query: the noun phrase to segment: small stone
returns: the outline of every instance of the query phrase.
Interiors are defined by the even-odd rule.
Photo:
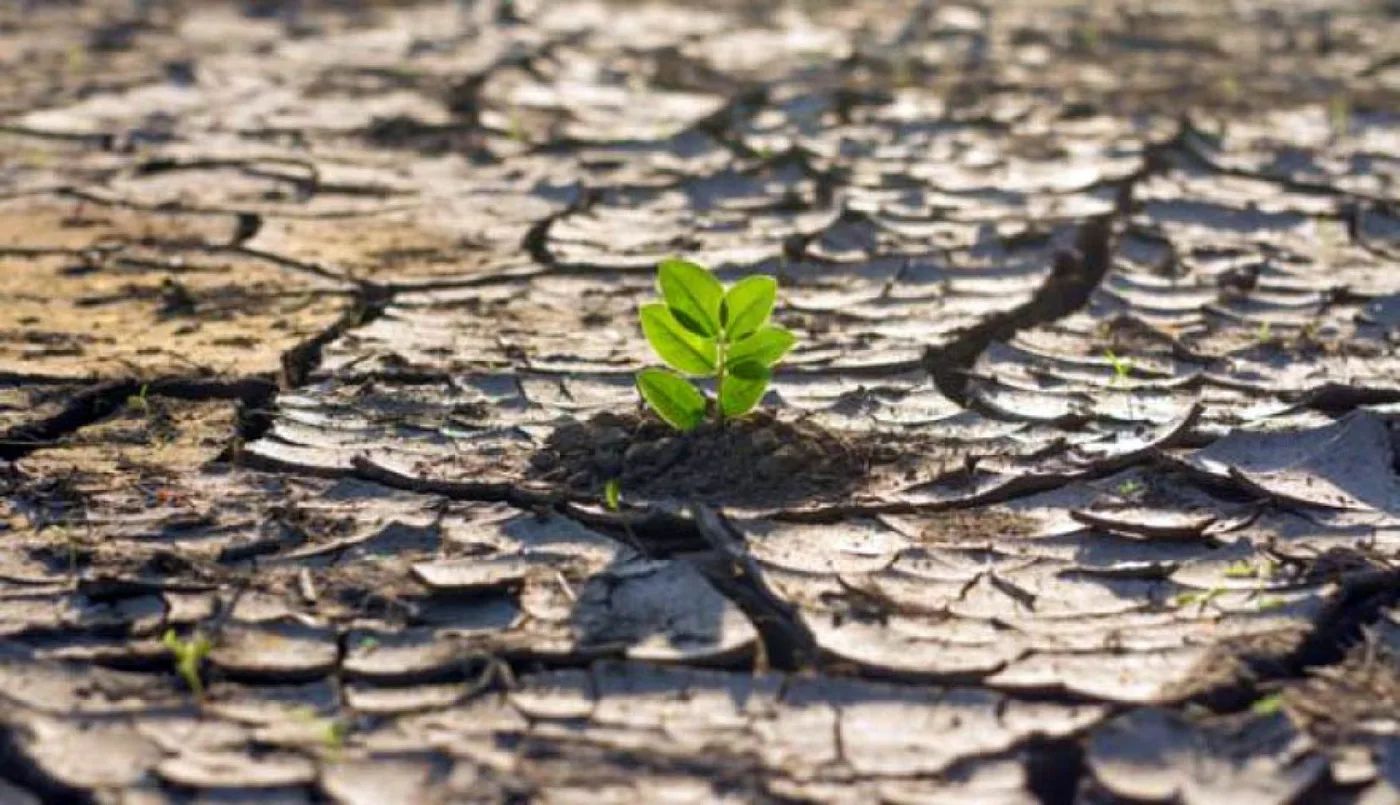
[[[609,411],[602,411],[594,418],[594,423],[599,426],[620,427],[626,427],[631,421],[628,417]]]
[[[600,447],[606,447],[619,446],[626,442],[629,437],[629,433],[626,429],[619,427],[604,427],[597,430],[595,436],[594,443]]]
[[[755,452],[762,453],[769,453],[778,449],[780,445],[780,441],[777,435],[770,429],[764,429],[758,431],[752,436],[751,443]]]
[[[596,451],[593,458],[593,466],[597,474],[604,478],[610,478],[618,476],[621,472],[624,464],[622,451],[620,447]]]
[[[571,452],[586,448],[590,441],[587,429],[582,424],[570,423],[557,429],[550,440],[559,452]]]

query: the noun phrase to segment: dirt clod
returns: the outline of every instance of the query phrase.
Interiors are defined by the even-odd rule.
[[[619,479],[625,494],[656,499],[697,499],[712,503],[743,504],[769,504],[837,498],[864,477],[870,458],[865,449],[843,439],[840,435],[810,423],[782,421],[766,411],[721,425],[708,421],[689,433],[678,433],[656,418],[604,413],[586,421],[564,424],[551,435],[544,448],[530,460],[537,479],[560,482],[576,491],[598,494],[609,479]]]

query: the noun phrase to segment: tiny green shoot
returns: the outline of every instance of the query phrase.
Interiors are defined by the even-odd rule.
[[[610,511],[615,512],[620,511],[620,502],[621,488],[620,481],[616,478],[606,481],[604,488],[604,500],[606,508]]]
[[[1268,343],[1272,338],[1272,332],[1270,322],[1264,321],[1259,326],[1256,335],[1257,341],[1261,344]]]
[[[1225,577],[1234,579],[1257,578],[1259,574],[1259,569],[1252,563],[1247,560],[1241,560],[1228,565],[1223,573]]]
[[[1110,385],[1115,386],[1126,383],[1133,368],[1133,363],[1130,358],[1118,356],[1113,350],[1110,349],[1105,351],[1104,356],[1112,368],[1114,375]]]
[[[149,384],[143,384],[140,388],[138,393],[129,397],[127,401],[128,407],[134,410],[139,410],[143,416],[148,417],[151,415],[151,405],[149,399]]]
[[[1070,34],[1072,45],[1078,52],[1094,52],[1099,49],[1102,39],[1101,32],[1096,22],[1092,21],[1086,21],[1073,29]]]
[[[1351,126],[1351,106],[1347,96],[1338,93],[1330,99],[1328,109],[1328,117],[1333,136],[1341,136],[1349,133]]]
[[[1250,709],[1253,714],[1263,716],[1272,715],[1282,711],[1284,702],[1282,694],[1275,693],[1261,698],[1251,704]]]
[[[1172,598],[1172,604],[1180,609],[1195,604],[1203,611],[1208,604],[1225,593],[1225,589],[1221,587],[1213,587],[1207,590],[1181,593]]]
[[[776,299],[777,281],[765,275],[748,276],[726,289],[704,266],[675,258],[662,261],[658,267],[658,286],[663,301],[642,305],[639,314],[644,335],[661,359],[675,371],[652,366],[639,372],[635,381],[643,398],[662,419],[683,433],[698,427],[711,405],[717,422],[743,416],[759,404],[771,379],[771,368],[786,355],[797,340],[787,329],[768,323]],[[711,401],[685,377],[715,377],[716,399]]]
[[[511,107],[508,114],[508,126],[507,135],[513,141],[519,143],[528,143],[529,135],[526,129],[521,114],[517,108]]]
[[[311,728],[324,748],[333,753],[337,753],[344,747],[344,743],[350,732],[350,725],[343,720],[320,717],[313,708],[308,706],[297,708],[290,713],[294,720],[304,724]]]
[[[1318,322],[1314,321],[1310,321],[1301,326],[1297,339],[1297,343],[1301,346],[1314,345],[1319,342],[1320,326]]]
[[[1117,355],[1111,348],[1105,351],[1105,358],[1112,368],[1114,375],[1110,382],[1110,386],[1115,388],[1127,385],[1133,366],[1133,361],[1129,358]],[[1130,391],[1127,401],[1129,418],[1135,417],[1133,396]]]
[[[172,628],[164,633],[162,643],[169,649],[175,660],[175,670],[198,699],[203,699],[204,689],[200,675],[200,665],[212,648],[212,644],[208,638],[196,631],[188,640],[182,640]]]
[[[1120,496],[1126,498],[1131,498],[1136,496],[1145,490],[1145,486],[1139,479],[1127,479],[1118,484],[1117,491]]]
[[[1240,83],[1236,77],[1232,75],[1222,78],[1219,84],[1220,93],[1227,102],[1234,102],[1240,97],[1241,93]]]
[[[1227,566],[1224,572],[1225,577],[1235,579],[1267,579],[1273,576],[1277,567],[1277,563],[1265,557],[1260,565],[1248,560],[1240,560]]]

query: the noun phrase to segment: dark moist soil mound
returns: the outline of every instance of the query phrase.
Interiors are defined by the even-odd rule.
[[[842,496],[865,476],[870,460],[861,447],[811,423],[781,421],[763,411],[720,426],[708,421],[689,433],[679,433],[655,418],[628,414],[602,413],[587,421],[566,424],[555,431],[531,461],[531,476],[564,485],[577,492],[600,495],[608,479],[619,479],[624,497],[772,506]]]

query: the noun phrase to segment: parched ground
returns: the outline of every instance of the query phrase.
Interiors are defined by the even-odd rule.
[[[0,803],[889,802],[1400,803],[1400,71],[1400,6],[1382,0],[960,3],[503,4],[311,3],[295,18],[275,2],[153,4],[143,20],[127,0],[41,0],[0,5]],[[658,259],[674,253],[713,265],[726,280],[761,271],[781,280],[778,319],[802,339],[752,420],[677,438],[641,412],[630,377],[651,358],[634,320]],[[167,638],[202,651],[197,676],[180,674]],[[602,486],[620,479],[622,509],[603,506]]]

